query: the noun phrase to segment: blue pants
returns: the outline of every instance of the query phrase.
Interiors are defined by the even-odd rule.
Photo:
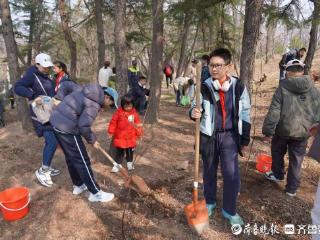
[[[64,153],[69,172],[73,185],[78,186],[85,184],[90,192],[94,194],[98,192],[100,188],[96,182],[91,168],[91,163],[81,136],[79,135],[75,135],[63,133],[55,130],[55,134],[60,145]]]
[[[217,171],[220,159],[221,168],[223,179],[223,210],[224,210],[231,215],[236,215],[236,203],[240,185],[240,181],[238,161],[238,149],[237,138],[231,130],[227,132],[220,132],[211,137],[201,134],[201,143],[200,149],[202,155],[203,165],[204,196],[207,204],[212,204],[216,203],[217,179]]]
[[[52,160],[54,156],[57,146],[58,143],[54,133],[53,131],[44,131],[43,134],[43,136],[45,140],[45,145],[43,151],[43,160],[42,164],[45,166],[50,167],[51,165]]]

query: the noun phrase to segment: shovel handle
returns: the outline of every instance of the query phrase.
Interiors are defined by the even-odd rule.
[[[194,163],[195,167],[194,172],[194,191],[193,198],[194,196],[194,201],[197,201],[198,197],[198,188],[199,168],[199,158],[200,152],[199,154],[200,148],[200,119],[196,119],[195,130],[195,156]],[[199,74],[197,75],[196,88],[196,107],[199,111],[201,107],[200,98],[201,80],[199,76],[201,75]]]
[[[98,148],[105,157],[111,162],[112,162],[113,165],[117,166],[120,170],[121,174],[128,179],[130,178],[130,177],[126,169],[123,168],[122,165],[117,163],[104,149],[100,146],[98,146]]]

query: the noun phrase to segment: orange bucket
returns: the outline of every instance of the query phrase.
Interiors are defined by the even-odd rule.
[[[272,161],[272,157],[266,154],[259,154],[256,159],[256,168],[259,172],[264,173],[271,171]]]
[[[8,221],[14,221],[22,218],[26,216],[29,211],[30,195],[29,191],[27,188],[23,187],[14,187],[12,188],[7,189],[4,191],[0,192],[0,208],[2,212],[3,216],[4,219]]]

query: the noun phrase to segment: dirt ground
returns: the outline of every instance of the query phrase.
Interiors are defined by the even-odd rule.
[[[304,162],[300,189],[296,197],[290,198],[284,194],[284,183],[278,184],[271,183],[255,170],[255,155],[262,152],[270,153],[270,146],[262,142],[261,126],[273,93],[277,85],[277,60],[261,68],[258,60],[256,71],[258,80],[264,72],[268,78],[256,89],[259,84],[254,84],[252,99],[252,120],[254,124],[252,131],[253,145],[249,160],[247,151],[245,158],[240,158],[241,178],[241,193],[238,200],[238,212],[253,229],[258,227],[259,234],[253,231],[236,236],[232,234],[228,223],[222,217],[221,213],[223,181],[220,173],[218,183],[218,207],[210,220],[210,228],[200,236],[193,233],[187,224],[182,208],[191,201],[193,157],[194,123],[188,119],[187,108],[175,107],[171,90],[163,89],[160,119],[159,123],[153,126],[145,126],[145,135],[136,151],[136,168],[133,173],[143,177],[155,193],[156,198],[143,197],[125,188],[121,176],[110,173],[111,166],[102,155],[88,145],[88,151],[90,155],[95,176],[102,189],[115,193],[116,199],[110,203],[88,203],[87,193],[76,196],[72,195],[72,186],[61,149],[57,151],[53,161],[54,167],[62,170],[62,174],[54,178],[54,187],[46,188],[39,185],[34,174],[41,161],[43,141],[32,134],[25,135],[22,131],[14,111],[7,111],[8,126],[0,131],[0,190],[21,184],[31,190],[30,212],[24,219],[14,222],[6,222],[0,217],[0,240],[59,239],[150,239],[155,240],[173,239],[177,240],[198,239],[310,239],[310,235],[285,235],[283,229],[284,224],[291,223],[298,225],[307,225],[311,223],[310,211],[313,205],[314,197],[319,177],[320,165],[313,160],[306,158]],[[106,128],[113,112],[102,112],[94,124],[94,130],[103,146],[107,149],[110,143],[106,135]],[[272,235],[271,223],[276,225],[279,233]],[[319,54],[314,65],[319,66]],[[260,233],[265,223],[267,228]]]

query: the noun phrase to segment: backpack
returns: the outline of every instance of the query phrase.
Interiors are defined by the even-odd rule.
[[[172,71],[171,67],[167,65],[165,68],[165,75],[168,76],[172,75]]]

